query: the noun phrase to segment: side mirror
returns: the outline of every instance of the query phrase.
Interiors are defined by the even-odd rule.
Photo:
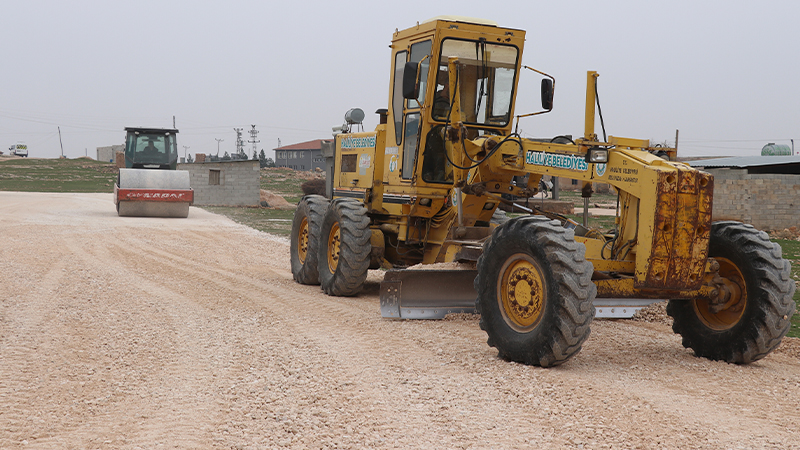
[[[541,80],[541,100],[542,108],[550,112],[553,108],[554,86],[553,80],[546,78]]]
[[[403,82],[403,97],[406,99],[417,99],[419,92],[419,86],[417,69],[418,65],[414,62],[407,62],[404,67]]]

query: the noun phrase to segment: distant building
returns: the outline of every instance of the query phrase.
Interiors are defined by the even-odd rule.
[[[96,161],[115,162],[116,152],[124,152],[125,146],[123,145],[111,145],[113,146],[97,147],[97,156]]]
[[[276,157],[275,161],[276,167],[285,167],[300,170],[311,171],[317,169],[325,170],[325,164],[321,149],[321,143],[326,140],[319,139],[311,141],[280,147],[274,149]]]
[[[800,185],[800,156],[796,155],[732,157],[688,161],[693,167],[702,169],[714,176],[712,220],[735,220],[750,224],[760,230],[777,231],[793,227],[800,227],[800,204],[797,200],[797,192]]]

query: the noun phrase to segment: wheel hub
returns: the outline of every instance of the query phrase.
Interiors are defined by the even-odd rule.
[[[697,299],[694,303],[696,312],[701,321],[709,328],[720,331],[729,329],[739,323],[743,316],[747,303],[747,288],[744,277],[736,265],[728,259],[719,257],[715,260],[719,266],[718,273],[714,276],[713,281],[716,286],[717,297],[710,299]]]
[[[517,258],[506,263],[500,273],[501,279],[499,285],[501,289],[499,297],[506,321],[517,331],[523,331],[536,327],[541,317],[545,300],[545,292],[544,278],[540,268],[528,255],[520,255]]]
[[[328,240],[328,250],[327,255],[329,270],[334,273],[338,265],[340,249],[340,228],[338,223],[335,223],[331,229]]]
[[[304,263],[307,255],[309,238],[308,219],[304,217],[299,228],[297,241],[298,245],[297,249],[298,257],[301,263]]]

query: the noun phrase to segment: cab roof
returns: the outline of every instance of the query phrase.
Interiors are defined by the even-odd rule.
[[[176,134],[180,131],[177,129],[149,128],[133,127],[126,127],[125,130],[127,132],[136,132],[148,134],[165,134],[167,133]]]

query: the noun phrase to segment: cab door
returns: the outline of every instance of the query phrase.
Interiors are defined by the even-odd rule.
[[[392,113],[394,124],[394,141],[397,147],[390,146],[391,136],[387,139],[386,159],[389,178],[399,177],[401,182],[411,182],[414,175],[417,162],[420,142],[421,108],[421,101],[425,98],[425,94],[432,48],[432,39],[424,38],[395,53],[393,77],[392,102]],[[418,99],[404,99],[402,93],[403,73],[406,62],[421,63],[419,76],[420,82],[420,94]]]

